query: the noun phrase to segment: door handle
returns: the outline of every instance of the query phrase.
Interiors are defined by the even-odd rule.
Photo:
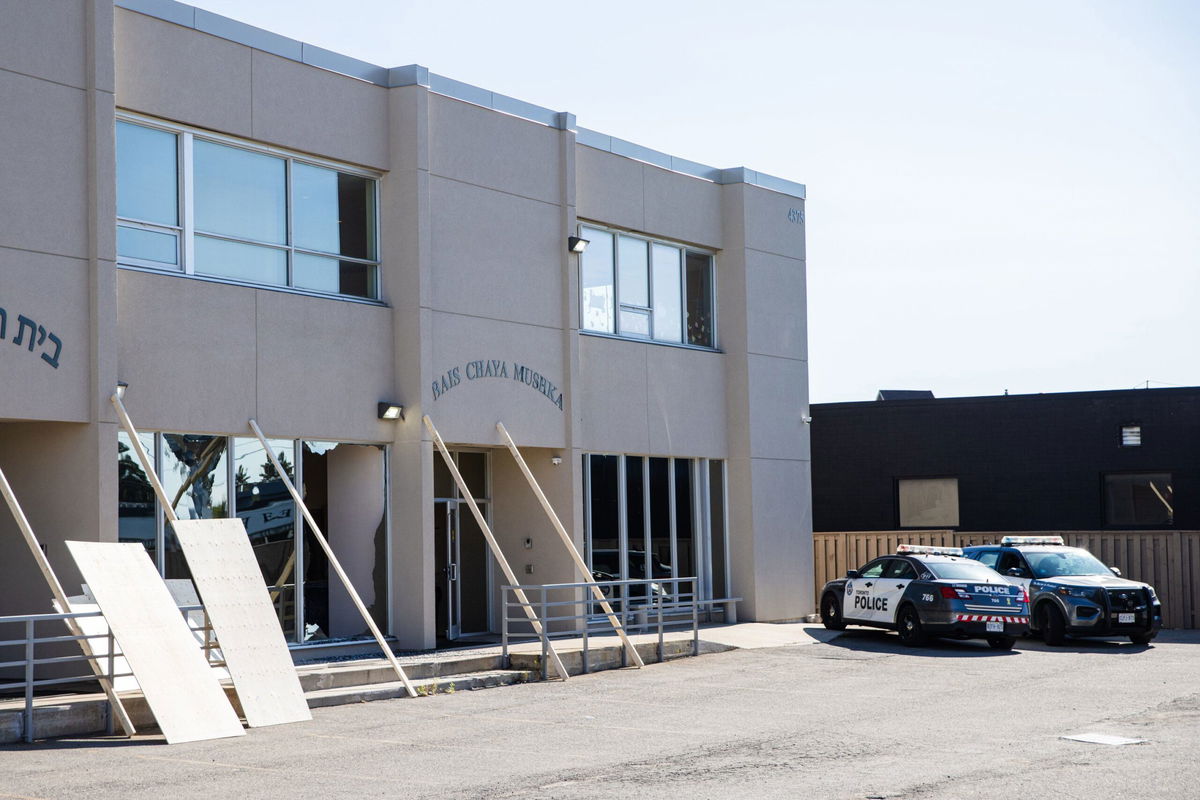
[[[897,584],[897,586],[896,588],[900,590],[902,590],[907,586],[904,584]]]
[[[873,586],[873,582],[868,582],[864,584],[866,587],[870,587]]]
[[[447,575],[449,581],[458,581],[458,564],[449,564],[447,567]]]

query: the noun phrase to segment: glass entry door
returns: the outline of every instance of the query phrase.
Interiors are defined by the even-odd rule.
[[[434,520],[436,584],[435,597],[438,636],[450,640],[488,633],[489,564],[486,543],[472,514],[466,504],[456,500],[436,500]]]

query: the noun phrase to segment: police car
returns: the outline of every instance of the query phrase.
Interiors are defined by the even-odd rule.
[[[1026,634],[1029,628],[1028,597],[1025,590],[984,565],[965,557],[962,549],[901,544],[895,554],[877,558],[857,570],[848,570],[846,578],[831,581],[822,589],[820,607],[822,622],[828,630],[843,630],[848,623],[896,630],[904,643],[911,645],[923,644],[929,637],[984,638],[993,649],[1011,649],[1016,638]]]
[[[1161,605],[1153,587],[1148,584],[1121,578],[1117,569],[1106,566],[1085,549],[1066,546],[1061,536],[1004,536],[999,545],[965,547],[966,555],[1025,586],[1030,596],[1032,613],[1031,628],[1042,635],[1046,644],[1061,645],[1067,636],[1127,637],[1135,644],[1147,644],[1156,636],[1162,625]]]

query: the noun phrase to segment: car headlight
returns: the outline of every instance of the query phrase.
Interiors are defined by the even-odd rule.
[[[1100,590],[1091,588],[1085,588],[1065,587],[1066,586],[1057,588],[1057,593],[1063,596],[1091,600],[1096,600],[1099,595]]]
[[[1159,599],[1153,586],[1147,584],[1146,587],[1152,602],[1158,602]]]

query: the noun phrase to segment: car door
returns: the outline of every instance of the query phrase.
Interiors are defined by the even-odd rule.
[[[1032,578],[1032,572],[1029,565],[1019,551],[1006,549],[1002,551],[994,569],[1009,580],[1017,582],[1028,591]],[[1008,576],[1008,569],[1021,569],[1021,576]]]
[[[917,579],[916,569],[904,558],[891,558],[888,562],[881,578],[872,588],[875,610],[880,620],[891,623],[895,622],[897,608],[902,597],[912,581]]]
[[[883,621],[881,616],[875,612],[872,591],[881,578],[889,560],[881,557],[861,568],[859,577],[847,580],[843,600],[843,619],[871,622]]]

